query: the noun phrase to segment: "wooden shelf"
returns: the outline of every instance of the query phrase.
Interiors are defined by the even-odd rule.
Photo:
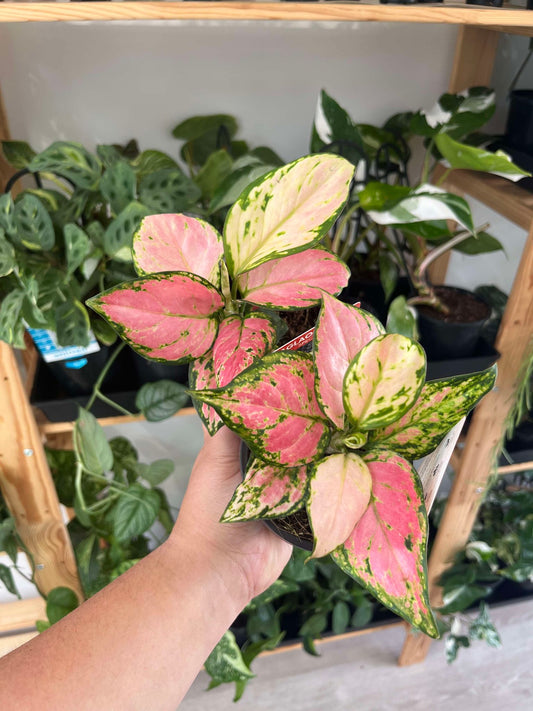
[[[70,2],[16,3],[4,2],[0,4],[0,22],[35,22],[135,20],[251,20],[321,21],[429,23],[470,25],[519,34],[533,34],[533,13],[518,7],[491,8],[455,3],[400,5],[380,4],[376,1],[367,3],[351,2],[338,3],[326,2],[274,2],[96,2]]]
[[[465,193],[484,204],[524,229],[528,230],[533,220],[533,193],[525,190],[517,184],[494,175],[478,173],[474,171],[464,170],[454,170],[447,175],[442,185],[453,192]],[[441,166],[437,166],[434,175],[437,183],[439,178],[445,174],[445,169]]]

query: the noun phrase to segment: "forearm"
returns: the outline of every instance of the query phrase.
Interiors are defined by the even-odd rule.
[[[222,575],[211,566],[199,543],[176,535],[99,594],[37,638],[0,661],[0,708],[15,708],[25,711],[69,710],[86,711],[168,709],[175,710],[210,652],[247,601],[247,592],[239,573]]]

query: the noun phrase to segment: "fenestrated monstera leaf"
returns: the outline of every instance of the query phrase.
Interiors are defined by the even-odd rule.
[[[269,354],[238,376],[226,387],[218,390],[193,391],[190,396],[215,407],[226,425],[242,437],[255,455],[266,462],[277,466],[296,467],[306,464],[321,454],[329,443],[329,430],[328,423],[320,409],[314,393],[314,371],[311,355],[304,353],[284,351]]]
[[[374,339],[361,350],[349,366],[344,379],[343,392],[343,401],[348,418],[359,430],[366,431],[385,426],[397,420],[414,404],[424,384],[426,365],[425,353],[419,344],[404,336],[397,334],[387,334]]]
[[[237,315],[231,315],[225,318],[220,324],[218,334],[213,347],[213,359],[215,376],[218,387],[223,387],[232,381],[234,377],[250,366],[256,359],[264,355],[273,346],[276,335],[276,328],[269,318],[261,314],[253,314],[244,318]]]
[[[304,252],[269,261],[240,276],[238,282],[239,290],[244,300],[248,302],[280,310],[302,308],[308,308],[319,303],[323,290],[329,294],[338,294],[348,283],[349,271],[344,262],[328,251],[317,249],[311,249]]]
[[[212,353],[210,350],[205,356],[197,359],[189,365],[189,387],[194,390],[215,389],[218,385],[215,374]],[[212,437],[223,425],[223,421],[213,407],[197,400],[193,398],[193,404],[198,414],[209,433]]]
[[[325,154],[305,157],[280,168],[260,178],[245,190],[230,210],[224,228],[224,249],[230,275],[234,277],[258,266],[265,261],[301,251],[307,246],[317,243],[332,225],[342,209],[347,198],[354,167],[349,162],[338,156]]]
[[[133,259],[136,270],[141,276],[164,271],[185,271],[199,275],[216,286],[219,284],[219,262],[223,255],[222,239],[217,230],[204,221],[181,214],[161,214],[145,217],[133,240]]]
[[[333,558],[341,569],[372,592],[381,602],[431,637],[438,637],[438,632],[428,598],[426,560],[426,541],[427,519],[424,505],[422,488],[415,470],[407,461],[392,452],[371,452],[363,457],[372,477],[372,495],[370,504],[345,542],[334,551]]]
[[[249,464],[244,481],[237,488],[221,519],[224,522],[271,518],[285,516],[301,508],[307,495],[307,470],[305,466],[294,468],[282,468],[267,464],[256,458]]]
[[[382,325],[369,313],[341,302],[327,294],[323,294],[323,304],[318,318],[314,341],[314,356],[317,373],[316,382],[316,392],[318,400],[328,418],[340,429],[344,428],[345,415],[342,392],[344,375],[352,361],[362,348],[376,337],[385,333]]]
[[[218,329],[217,313],[223,306],[222,296],[209,282],[193,274],[181,272],[164,272],[159,274],[124,283],[90,299],[87,304],[111,323],[123,339],[137,351],[148,358],[165,361],[185,362],[205,354],[212,345]]]
[[[493,366],[486,370],[475,374],[458,376],[446,379],[427,382],[414,405],[403,417],[385,428],[376,430],[369,435],[369,444],[374,448],[383,448],[394,451],[411,460],[425,456],[435,449],[443,438],[457,422],[461,420],[494,385],[498,367]]]
[[[352,452],[333,454],[318,462],[314,468],[311,480],[310,495],[307,504],[307,510],[314,536],[314,547],[312,557],[322,557],[333,551],[346,540],[369,505],[372,487],[372,480],[368,467],[360,456]]]

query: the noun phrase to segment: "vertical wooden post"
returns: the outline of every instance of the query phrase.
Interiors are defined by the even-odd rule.
[[[35,567],[35,581],[40,591],[45,595],[54,587],[65,586],[74,590],[82,600],[82,592],[77,573],[77,568],[70,540],[62,519],[59,503],[35,420],[18,369],[12,349],[6,344],[0,342],[0,481],[0,490],[15,519],[18,533],[32,556]]]
[[[465,546],[474,523],[488,480],[491,475],[507,416],[514,402],[522,365],[533,353],[533,223],[528,236],[496,342],[496,348],[501,352],[496,388],[484,398],[474,413],[453,485],[433,547],[429,565],[430,598],[434,607],[442,604],[441,590],[437,583],[444,570],[451,564],[456,553]],[[422,661],[426,656],[431,640],[423,635],[414,636],[409,633],[399,660],[402,666]]]
[[[13,169],[6,161],[1,150],[0,151],[0,194],[4,193],[5,186],[13,173]],[[10,136],[8,124],[2,97],[0,90],[0,141],[5,140],[9,140]]]
[[[456,93],[474,86],[490,86],[499,36],[498,32],[479,27],[463,25],[459,27],[454,61],[448,87],[449,93]],[[447,252],[438,259],[429,267],[429,275],[433,284],[441,284],[445,281],[451,253]]]

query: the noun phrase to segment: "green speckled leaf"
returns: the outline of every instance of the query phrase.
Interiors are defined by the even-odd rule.
[[[108,227],[104,235],[104,247],[107,254],[112,257],[124,261],[132,261],[132,253],[133,237],[140,225],[143,218],[150,214],[150,210],[146,207],[138,202],[131,202]]]
[[[124,160],[118,160],[105,170],[100,182],[100,190],[105,198],[109,203],[114,213],[118,215],[128,204],[135,200],[136,196],[136,175],[132,168]]]
[[[12,245],[6,238],[4,230],[0,226],[0,277],[6,276],[12,272],[16,263],[15,258],[15,251]]]
[[[72,142],[59,141],[54,143],[33,158],[27,168],[32,172],[42,171],[55,173],[69,180],[77,187],[92,190],[96,189],[100,177],[102,165],[99,159],[88,152],[81,144]]]
[[[64,234],[67,268],[69,274],[73,274],[76,269],[80,266],[88,255],[92,247],[90,240],[84,231],[75,224],[69,223],[64,226],[63,230]]]
[[[53,224],[49,214],[40,200],[33,195],[25,194],[15,205],[14,217],[17,230],[17,238],[21,243],[25,247],[32,250],[41,250],[48,251],[52,249],[55,243],[55,234]]]
[[[177,213],[182,212],[196,202],[201,197],[201,190],[194,182],[178,169],[163,169],[142,177],[139,188],[139,198],[142,203],[149,208],[151,212],[164,213]]]

